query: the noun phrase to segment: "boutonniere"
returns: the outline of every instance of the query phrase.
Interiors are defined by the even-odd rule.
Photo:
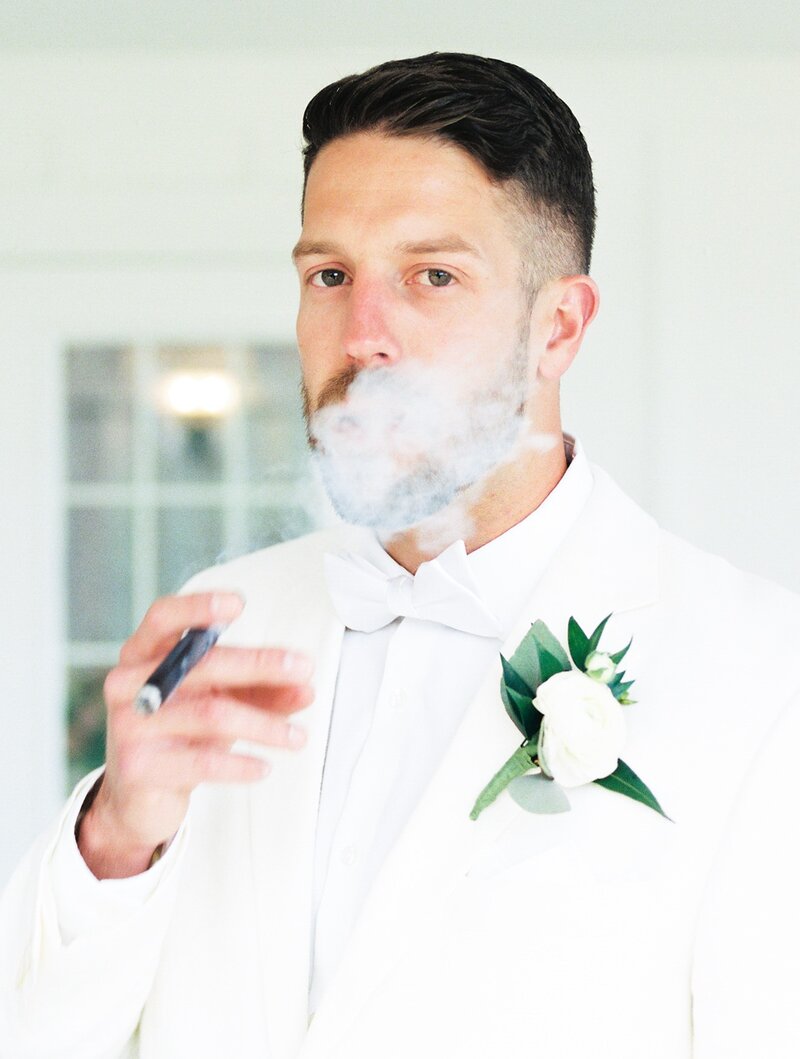
[[[558,813],[571,809],[565,790],[592,782],[636,800],[666,816],[654,795],[640,778],[619,757],[625,734],[624,707],[634,704],[628,693],[634,681],[624,680],[625,672],[618,669],[632,642],[616,653],[600,652],[599,645],[609,614],[588,637],[572,616],[568,624],[568,653],[543,621],[536,621],[509,660],[502,656],[501,697],[509,716],[525,739],[479,794],[469,817],[474,820],[507,786],[512,797],[526,810],[538,813]]]

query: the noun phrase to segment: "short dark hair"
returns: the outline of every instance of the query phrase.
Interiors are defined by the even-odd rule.
[[[591,160],[580,126],[572,111],[546,84],[523,68],[501,60],[460,53],[437,53],[386,62],[359,74],[350,75],[322,89],[308,103],[303,117],[304,195],[309,173],[318,152],[334,139],[358,132],[377,131],[388,134],[433,136],[460,146],[482,165],[490,179],[510,192],[513,204],[526,216],[532,259],[525,264],[529,282],[535,290],[552,277],[589,272],[596,214]]]

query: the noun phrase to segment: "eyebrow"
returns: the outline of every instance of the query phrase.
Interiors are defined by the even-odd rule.
[[[478,257],[483,257],[477,248],[457,235],[449,235],[420,242],[407,241],[396,244],[395,251],[405,254],[465,253]],[[299,258],[310,256],[341,255],[343,251],[341,247],[334,243],[322,241],[302,240],[297,243],[292,252],[292,259],[296,262]]]

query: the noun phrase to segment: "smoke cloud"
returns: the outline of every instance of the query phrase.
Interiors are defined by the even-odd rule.
[[[426,545],[444,547],[453,540],[468,538],[472,526],[463,492],[483,480],[501,464],[516,457],[525,446],[550,447],[552,438],[531,437],[524,408],[529,392],[526,342],[521,334],[518,347],[493,376],[478,383],[475,370],[455,373],[439,364],[407,359],[395,364],[358,369],[352,366],[331,380],[319,396],[316,410],[311,412],[306,394],[306,421],[312,457],[336,511],[345,521],[372,528],[384,540],[413,527],[421,527]]]

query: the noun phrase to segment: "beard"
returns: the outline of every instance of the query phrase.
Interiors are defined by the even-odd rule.
[[[493,378],[476,382],[438,366],[405,360],[389,367],[349,368],[331,379],[321,391],[314,411],[304,383],[303,396],[307,435],[313,460],[336,512],[344,521],[371,528],[383,536],[393,536],[434,517],[512,456],[526,429],[525,406],[528,395],[527,330],[520,329],[516,345]]]

